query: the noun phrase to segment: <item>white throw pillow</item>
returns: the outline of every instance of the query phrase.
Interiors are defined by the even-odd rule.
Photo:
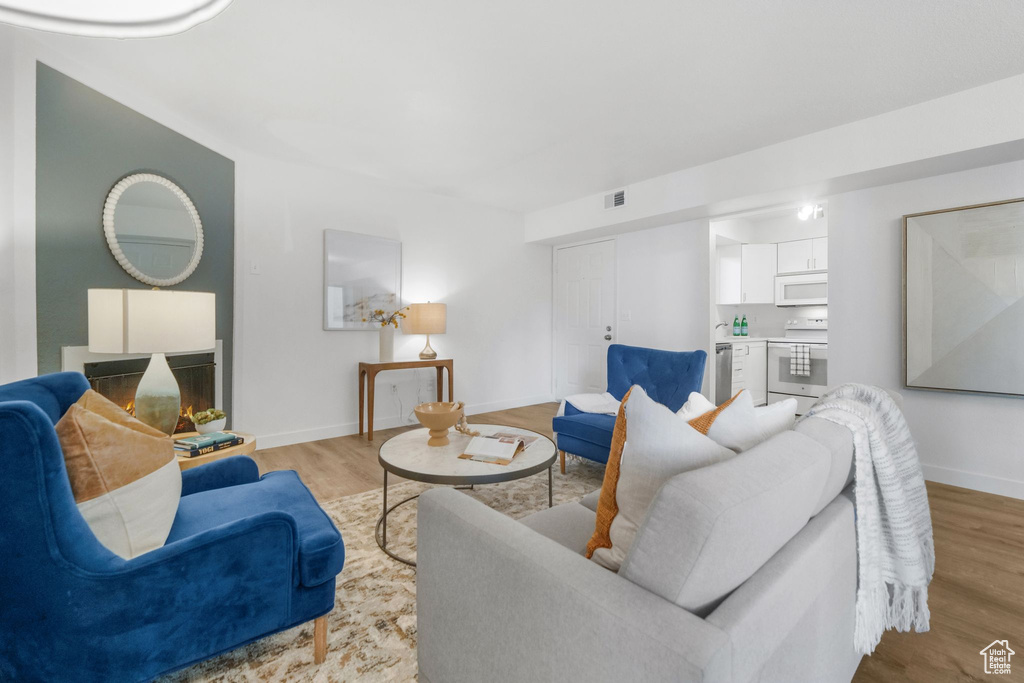
[[[794,426],[797,407],[796,399],[791,398],[764,406],[757,407],[753,409],[764,440],[790,429]],[[689,396],[687,401],[676,414],[688,422],[717,408],[709,399],[697,392],[692,392]]]
[[[749,449],[766,439],[757,417],[750,393],[746,390],[742,390],[733,397],[715,409],[688,422],[688,424],[721,445],[738,453]]]
[[[592,559],[606,568],[618,571],[655,496],[665,481],[677,474],[733,457],[735,453],[702,434],[677,417],[670,409],[648,397],[641,387],[634,386],[625,405],[626,437],[619,461],[617,483],[606,477],[605,486],[614,485],[613,498],[602,493],[601,500],[613,500],[618,509],[606,531],[612,547],[597,547],[592,554]],[[599,501],[597,538],[604,517]]]
[[[755,408],[756,414],[765,439],[770,438],[782,432],[793,428],[798,404],[796,398],[790,398],[778,402]]]

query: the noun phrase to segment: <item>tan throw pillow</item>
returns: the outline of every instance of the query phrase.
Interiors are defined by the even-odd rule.
[[[95,391],[89,390],[58,421],[56,428],[72,490],[78,509],[99,541],[118,556],[129,559],[163,546],[176,514],[181,492],[181,472],[174,455],[172,438],[144,424]]]
[[[766,433],[762,426],[754,407],[750,393],[744,389],[716,408],[691,420],[688,424],[717,443],[738,453],[749,449],[766,439]]]
[[[587,556],[607,568],[617,571],[625,558],[650,505],[664,482],[677,474],[733,457],[734,453],[694,430],[666,407],[649,398],[641,387],[635,385],[624,398],[616,421],[611,451],[599,500],[594,533],[587,547]]]

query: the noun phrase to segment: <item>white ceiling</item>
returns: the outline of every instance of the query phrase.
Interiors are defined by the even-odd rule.
[[[236,0],[221,16],[184,34],[168,38],[123,41],[47,36],[44,41],[77,58],[116,71],[125,82],[166,103],[178,103],[182,114],[235,145],[275,157],[358,172],[437,193],[522,211],[534,210],[913,104],[1024,72],[1024,3],[1017,0],[843,0],[701,1],[505,0],[467,1]]]

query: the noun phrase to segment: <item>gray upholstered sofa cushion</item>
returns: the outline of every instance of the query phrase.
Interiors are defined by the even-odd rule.
[[[847,428],[820,418],[808,418],[797,423],[794,430],[809,437],[824,446],[829,455],[830,469],[821,495],[812,512],[812,516],[816,515],[838,495],[854,479],[852,434]]]
[[[578,502],[570,502],[536,512],[519,520],[524,525],[580,555],[585,552],[587,543],[594,533],[596,513]]]
[[[819,500],[831,467],[831,457],[821,444],[802,434],[789,430],[729,460],[677,475],[668,481],[659,492],[620,571],[621,576],[700,616],[706,616],[731,592],[750,577],[806,524]]]

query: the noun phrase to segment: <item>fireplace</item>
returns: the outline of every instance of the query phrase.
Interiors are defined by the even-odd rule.
[[[214,352],[168,356],[167,361],[178,383],[181,396],[181,411],[175,433],[194,431],[194,426],[189,418],[193,413],[216,407],[216,372],[217,368]],[[135,392],[149,362],[149,358],[129,358],[88,362],[84,363],[83,371],[93,389],[133,414]]]

